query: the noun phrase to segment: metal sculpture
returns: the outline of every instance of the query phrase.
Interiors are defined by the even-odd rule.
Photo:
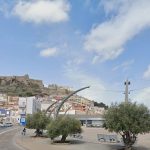
[[[71,106],[67,109],[66,110],[64,114],[64,117],[68,111],[69,110],[73,107]]]
[[[70,97],[78,92],[88,88],[90,88],[90,86],[86,86],[88,87],[84,87],[73,92],[66,97],[62,99],[62,101],[59,105],[56,111],[56,116],[55,117],[57,118],[60,110],[63,105]]]
[[[45,114],[57,103],[59,102],[57,101],[53,103],[46,109]]]

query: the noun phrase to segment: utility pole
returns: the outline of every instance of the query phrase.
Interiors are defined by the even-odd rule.
[[[128,93],[129,95],[128,87],[131,83],[130,84],[130,80],[129,82],[128,79],[124,82],[125,88],[125,102],[128,103]]]

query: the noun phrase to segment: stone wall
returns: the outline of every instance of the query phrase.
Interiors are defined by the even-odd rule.
[[[1,86],[6,85],[10,85],[14,83],[20,82],[26,84],[24,85],[29,85],[30,83],[40,85],[38,86],[42,88],[43,87],[43,83],[42,80],[40,80],[30,79],[28,75],[23,75],[25,76],[0,76],[0,84]]]

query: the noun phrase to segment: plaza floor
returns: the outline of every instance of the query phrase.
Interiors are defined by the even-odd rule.
[[[74,144],[51,144],[50,139],[48,138],[35,138],[30,136],[32,136],[34,131],[32,130],[27,130],[27,135],[25,136],[21,136],[20,134],[16,136],[16,143],[28,150],[68,150],[115,150],[123,148],[121,143],[109,143],[99,142],[97,139],[97,134],[112,134],[102,128],[89,128],[83,127],[83,134],[82,132],[83,139],[73,138],[69,138],[69,140],[72,140]],[[139,135],[138,138],[135,148],[137,150],[150,150],[150,134],[146,134],[144,135]]]

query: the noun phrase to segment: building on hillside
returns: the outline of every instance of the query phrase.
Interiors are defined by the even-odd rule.
[[[18,105],[19,97],[20,96],[8,96],[8,104],[13,105]]]
[[[0,117],[5,117],[10,116],[10,110],[4,109],[0,109]]]
[[[68,99],[70,100],[68,101],[71,101],[79,104],[82,105],[93,107],[94,105],[93,101],[90,100],[86,98],[79,96],[75,94],[76,95],[74,95]]]
[[[84,114],[90,115],[99,114],[103,114],[104,110],[105,110],[104,108],[94,107],[94,102],[87,99],[83,97],[76,95],[74,95],[70,97],[63,105],[60,111],[60,114],[75,114],[73,115],[78,114],[79,116],[79,114],[83,115]],[[63,95],[58,95],[60,96],[53,96],[54,102],[57,101],[58,101],[57,105],[60,101],[61,103],[62,98],[66,96]],[[42,107],[47,107],[48,109],[48,104],[44,104],[46,103],[44,102]],[[47,103],[51,104],[50,101]],[[51,100],[52,102],[52,99]],[[43,111],[43,108],[42,109]]]
[[[18,111],[18,105],[19,97],[17,96],[8,96],[7,99],[7,105],[4,107],[6,108],[13,111]]]
[[[0,97],[0,107],[4,107],[7,103],[8,99],[7,101],[7,94],[2,94],[1,92]]]
[[[34,97],[19,97],[19,104],[18,102],[19,106],[19,114],[22,115],[31,114],[35,113],[39,110],[41,110],[41,104],[40,100],[39,100]]]
[[[18,115],[19,119],[18,117],[18,123],[21,123],[19,124],[25,125],[25,119],[27,114],[32,114],[38,112],[40,109],[41,111],[41,103],[40,99],[38,99],[35,97],[19,97],[18,107],[19,107],[18,111],[19,117]]]
[[[0,112],[1,120],[6,121],[11,121],[12,123],[16,123],[17,121],[17,117],[16,117],[18,114],[18,103],[19,97],[11,96],[7,96],[7,94],[0,94],[0,104],[1,110]]]
[[[104,121],[105,119],[99,115],[75,115],[75,118],[81,121],[81,125],[83,126],[90,127],[103,127]]]
[[[74,95],[67,100],[63,105],[60,110],[59,115],[69,115],[76,118],[80,120],[82,125],[89,127],[102,127],[104,122],[104,118],[103,120],[102,116],[105,110],[104,108],[96,107],[94,107],[94,105],[93,101],[91,101],[85,98],[81,97],[77,95]],[[47,101],[43,101],[41,105],[41,110],[46,110],[52,103],[57,102],[56,105],[50,110],[54,110],[53,111],[51,114],[52,117],[56,115],[55,114],[59,104],[63,101],[60,100],[62,99],[64,95],[52,96],[51,94],[50,99],[52,100]],[[48,112],[47,114],[49,114]]]
[[[67,111],[61,111],[60,110],[59,115],[66,115],[64,114],[69,115],[75,115],[76,114],[76,110],[73,110],[71,109]]]
[[[70,102],[65,102],[61,108],[59,114],[68,114],[75,115],[75,111],[72,106],[72,103]]]
[[[69,87],[65,86],[59,86],[55,84],[50,84],[52,85],[48,85],[49,94],[52,95],[57,96],[58,95],[62,95],[66,96],[66,95],[70,94],[71,90]]]
[[[48,107],[54,103],[53,101],[42,101],[41,104],[41,111],[46,111]]]
[[[94,106],[93,109],[94,114],[98,114],[103,115],[105,111],[105,108],[101,107]]]
[[[17,113],[18,109],[18,103],[19,97],[15,96],[7,96],[7,94],[0,94],[0,107],[6,109],[13,111],[16,111]]]
[[[11,110],[4,109],[0,109],[0,123],[5,124],[3,123],[9,122],[14,123],[12,118],[11,115]]]

